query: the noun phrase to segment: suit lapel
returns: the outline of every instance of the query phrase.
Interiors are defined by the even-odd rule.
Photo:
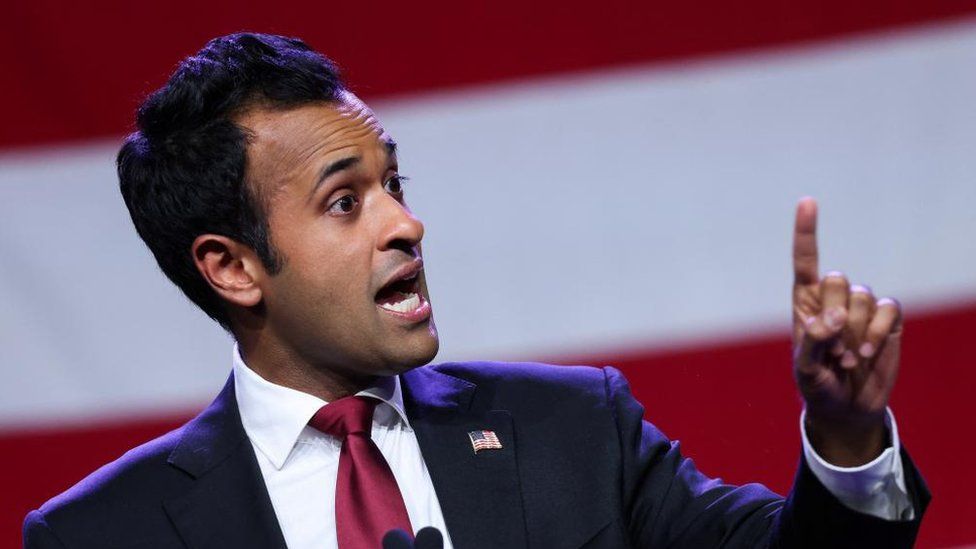
[[[285,548],[285,543],[257,462],[241,423],[234,388],[233,375],[210,407],[187,425],[180,443],[169,456],[169,463],[197,480],[192,489],[178,497],[164,502],[164,508],[188,547]]]
[[[426,367],[413,370],[402,376],[407,414],[416,433],[426,465],[430,473],[452,542],[458,548],[526,547],[526,530],[517,463],[514,424],[508,411],[479,409],[476,397],[476,385]],[[468,432],[490,430],[498,436],[503,448],[474,452]]]

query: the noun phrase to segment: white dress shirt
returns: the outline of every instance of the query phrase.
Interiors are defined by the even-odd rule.
[[[886,412],[885,421],[890,434],[891,446],[885,449],[880,456],[867,464],[850,468],[838,467],[827,462],[816,453],[807,436],[805,429],[805,411],[801,414],[800,423],[805,457],[812,472],[820,481],[838,500],[851,509],[886,520],[910,520],[914,518],[914,510],[907,492],[900,450],[900,442],[896,424],[892,413],[889,408]]]
[[[335,525],[335,492],[341,441],[308,426],[308,421],[326,402],[314,396],[269,382],[247,367],[235,344],[233,369],[236,397],[244,429],[252,445],[287,546],[293,549],[318,548],[337,549]],[[445,549],[453,548],[435,491],[415,434],[404,411],[399,377],[394,375],[358,393],[380,399],[373,418],[372,438],[389,464],[402,494],[413,530],[432,525],[443,533]],[[849,508],[887,520],[911,519],[915,516],[905,486],[896,424],[889,410],[887,419],[893,445],[870,463],[854,468],[832,466],[816,454],[807,438],[801,414],[801,430],[805,455],[812,472],[828,490]]]
[[[244,364],[235,345],[233,370],[236,396],[244,429],[252,445],[287,546],[293,549],[316,548],[337,549],[335,521],[335,493],[341,441],[308,426],[308,421],[326,402],[314,396],[266,381]],[[444,549],[453,548],[430,476],[421,455],[419,444],[404,411],[399,378],[394,376],[358,393],[378,398],[381,402],[375,409],[371,436],[390,466],[404,499],[413,532],[432,525],[444,535]]]

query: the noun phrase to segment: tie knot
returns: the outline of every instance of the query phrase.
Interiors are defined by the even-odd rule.
[[[368,437],[371,431],[373,412],[379,401],[373,398],[354,396],[347,396],[334,401],[320,408],[309,422],[312,427],[322,432],[343,440],[349,434],[364,434]]]

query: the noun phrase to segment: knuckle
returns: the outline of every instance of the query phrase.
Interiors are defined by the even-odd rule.
[[[804,255],[800,254],[795,256],[794,259],[798,267],[805,268],[812,268],[816,266],[817,260],[816,258],[808,255]]]
[[[866,307],[856,307],[851,309],[848,319],[847,324],[848,329],[853,331],[854,333],[861,332],[866,328],[866,326],[870,321],[870,310]]]
[[[806,331],[807,336],[812,340],[818,342],[823,342],[833,337],[833,332],[826,327],[822,322],[817,321],[809,325]]]

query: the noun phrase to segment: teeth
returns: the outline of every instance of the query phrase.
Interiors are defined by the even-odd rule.
[[[384,303],[379,306],[383,308],[392,311],[402,313],[406,313],[416,309],[420,306],[420,299],[417,293],[406,293],[398,292],[401,297],[401,300],[393,303]]]

